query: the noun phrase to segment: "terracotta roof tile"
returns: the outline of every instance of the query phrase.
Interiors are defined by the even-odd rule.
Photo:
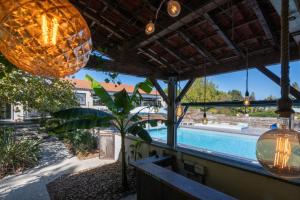
[[[103,82],[99,82],[105,89],[106,91],[111,92],[116,92],[120,91],[124,89],[129,93],[132,93],[134,90],[134,86],[126,84],[121,84],[121,85],[110,83]],[[89,81],[85,80],[75,79],[66,79],[68,80],[74,85],[76,89],[82,89],[91,90],[91,86]],[[151,95],[156,95],[157,91],[156,90],[152,90]],[[140,90],[141,95],[142,94],[146,94],[145,92]]]

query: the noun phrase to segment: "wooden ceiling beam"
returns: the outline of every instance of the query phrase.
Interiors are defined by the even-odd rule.
[[[217,65],[213,65],[206,69],[206,72],[207,76],[215,75],[232,72],[235,71],[245,70],[247,67],[246,63],[244,59],[237,59],[235,60],[229,60],[226,62],[221,62],[223,63]],[[262,53],[258,55],[254,52],[249,54],[249,65],[251,69],[252,68],[258,66],[266,66],[274,64],[280,63],[280,52],[273,49],[272,51],[269,51],[265,53]],[[204,69],[200,69],[196,71],[192,69],[189,73],[187,72],[183,75],[180,77],[182,81],[183,80],[189,79],[193,77],[203,77],[204,75]],[[299,60],[300,58],[298,51],[296,50],[299,48],[295,46],[290,49],[290,61]]]
[[[107,1],[105,0],[100,1],[111,10],[117,14],[122,18],[128,21],[125,23],[119,24],[122,26],[120,27],[127,25],[125,24],[133,26],[138,30],[141,30],[141,27],[137,26],[136,23],[130,23],[131,20],[132,22],[132,19],[129,19],[128,16],[131,16],[126,12],[125,14],[124,11],[121,11],[116,8],[120,6],[119,5],[115,3],[113,2],[115,1],[109,0]]]
[[[204,46],[201,45],[203,44],[201,44],[189,34],[187,34],[183,31],[177,31],[182,38],[190,45],[197,50],[199,54],[200,54],[204,57],[206,57],[213,62],[218,64],[219,62],[215,59],[211,53],[206,50]]]
[[[236,55],[243,57],[245,57],[244,53],[239,49],[239,48],[226,34],[217,23],[216,21],[210,14],[206,13],[204,15],[206,19],[211,25],[217,31],[219,36],[221,36],[224,41],[230,49],[232,49]]]
[[[178,60],[183,64],[193,68],[194,69],[196,69],[195,65],[198,65],[194,63],[192,63],[188,60],[189,59],[184,57],[177,51],[172,49],[175,49],[172,47],[166,42],[162,40],[159,40],[155,42],[158,44],[166,51]]]
[[[110,8],[119,15],[123,17],[121,18],[127,19],[125,20],[127,21],[122,24],[127,24],[133,26],[141,32],[145,32],[144,31],[145,22],[143,21],[136,16],[139,16],[134,14],[136,13],[132,12],[129,12],[128,10],[121,6],[119,1],[109,0],[102,0],[103,4],[107,5]]]
[[[209,0],[205,5],[200,1],[199,0],[199,5],[192,13],[191,10],[184,9],[182,13],[181,14],[182,17],[177,20],[176,19],[174,23],[174,19],[169,18],[165,18],[164,20],[159,21],[159,24],[161,28],[156,30],[156,33],[148,38],[147,39],[144,33],[143,33],[135,38],[131,43],[131,47],[135,48],[139,48],[145,46],[166,35],[180,28],[186,24],[191,22],[196,19],[200,17],[205,13],[215,9],[219,6],[229,2],[229,0]]]
[[[112,34],[113,34],[118,38],[122,40],[126,39],[123,37],[125,36],[121,36],[123,35],[117,32],[116,27],[115,27],[110,24],[105,24],[103,20],[104,19],[100,20],[98,14],[99,16],[98,11],[89,8],[89,2],[84,2],[84,3],[81,1],[76,0],[78,1],[72,1],[72,2],[80,11],[84,16],[95,22],[96,22],[96,24]]]
[[[281,78],[279,77],[274,73],[264,66],[259,66],[255,68],[257,68],[257,69],[270,79],[278,85],[280,86],[281,84]],[[290,94],[294,96],[296,99],[300,100],[300,93],[297,89],[290,85]]]
[[[159,64],[163,67],[169,69],[173,69],[178,74],[181,72],[179,71],[178,71],[176,67],[170,66],[169,63],[166,62],[158,56],[153,54],[152,52],[139,48],[138,50],[143,54],[150,58],[152,60],[153,60]],[[157,58],[158,57],[160,58]]]
[[[259,2],[258,4],[257,0],[247,0],[249,7],[251,7],[254,11],[266,35],[266,36],[272,45],[273,46],[278,48],[278,39],[270,27],[270,24],[267,19],[265,14],[260,7]]]
[[[94,56],[91,56],[88,63],[85,68],[94,70],[99,71],[106,71],[122,73],[132,75],[146,77],[154,77],[158,79],[167,80],[169,76],[166,72],[166,74],[161,71],[162,70],[157,70],[157,67],[146,62],[145,61],[145,60],[140,58],[135,52],[124,52],[121,57],[115,60],[106,60],[104,61]]]

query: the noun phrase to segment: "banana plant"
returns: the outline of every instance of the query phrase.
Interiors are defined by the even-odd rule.
[[[103,104],[108,108],[109,112],[102,111],[90,108],[73,108],[60,111],[52,114],[55,117],[63,120],[63,123],[53,129],[57,132],[62,132],[80,129],[89,129],[97,127],[107,127],[111,126],[117,129],[121,136],[121,155],[122,177],[122,185],[124,190],[128,190],[127,173],[126,174],[127,169],[125,157],[125,135],[130,134],[140,137],[143,140],[148,143],[152,143],[152,138],[145,128],[146,124],[150,124],[152,126],[156,126],[158,121],[162,119],[143,119],[139,116],[139,112],[132,115],[130,112],[140,101],[142,97],[140,91],[143,91],[147,93],[151,92],[153,87],[150,81],[146,79],[145,81],[137,84],[134,89],[133,93],[130,96],[125,89],[115,93],[113,97],[96,81],[90,76],[86,75],[86,79],[90,81],[94,92],[100,99]]]

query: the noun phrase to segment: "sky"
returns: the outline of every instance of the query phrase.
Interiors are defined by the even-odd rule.
[[[276,97],[280,97],[280,87],[255,68],[254,69],[249,70],[249,92],[255,92],[256,100],[261,100],[271,95]],[[235,89],[240,90],[244,95],[245,89],[246,71],[238,71],[240,72],[229,73],[213,76],[207,77],[208,81],[211,81],[217,85],[218,89],[226,92],[230,90]],[[75,74],[75,78],[84,79],[85,74],[88,74],[95,78],[98,81],[103,81],[107,77],[106,73],[93,71],[91,70],[83,69]],[[300,61],[296,62],[291,62],[290,65],[291,66],[290,75],[291,83],[296,82],[300,85]],[[138,77],[120,74],[117,78],[123,83],[129,84],[133,85],[139,82],[144,80],[145,78]],[[268,66],[271,71],[280,76],[280,64],[276,65]],[[159,83],[164,88],[168,87],[161,80]],[[185,83],[183,81],[181,84],[182,89]]]

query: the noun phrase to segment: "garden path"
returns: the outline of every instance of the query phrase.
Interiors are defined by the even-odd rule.
[[[20,174],[8,176],[0,180],[0,199],[7,200],[50,200],[47,190],[46,185],[53,180],[63,175],[97,167],[114,162],[113,160],[101,160],[97,158],[94,158],[86,160],[80,160],[76,157],[69,154],[65,146],[62,142],[49,138],[42,145],[42,157],[38,165],[34,168],[28,170]]]

